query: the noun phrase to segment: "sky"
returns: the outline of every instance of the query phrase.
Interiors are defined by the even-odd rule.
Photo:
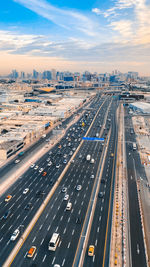
[[[30,72],[34,69],[41,71],[53,69],[84,72],[83,71],[87,70],[100,73],[109,72],[116,69],[122,72],[133,71],[137,71],[142,75],[146,75],[150,76],[150,0],[87,0],[70,0],[6,0],[1,2],[0,15],[0,75],[8,73],[13,69],[20,71]]]

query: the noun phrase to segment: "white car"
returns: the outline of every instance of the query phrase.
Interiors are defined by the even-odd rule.
[[[15,161],[16,164],[20,162],[20,160],[18,159],[16,160]]]
[[[57,164],[56,167],[57,169],[60,168],[60,164]]]
[[[63,187],[61,191],[62,193],[66,193],[67,192],[67,188],[65,187]]]
[[[52,164],[51,160],[47,165],[47,166],[51,166]]]
[[[72,206],[72,204],[73,203],[69,202],[67,204],[66,210],[71,210]]]
[[[27,193],[29,190],[29,188],[26,188],[23,192],[23,194],[27,194]]]
[[[38,165],[37,164],[34,168],[36,171],[38,169]]]
[[[92,174],[90,178],[94,179],[94,174]]]
[[[47,158],[47,162],[51,161],[50,160],[50,158]]]
[[[92,158],[90,162],[90,163],[94,164],[94,159]]]
[[[43,170],[43,168],[40,168],[39,172],[40,174]]]
[[[13,233],[10,239],[11,241],[15,241],[17,238],[20,232],[19,229],[16,229]]]
[[[68,200],[69,199],[69,195],[67,193],[64,197],[64,200]]]
[[[77,185],[76,190],[79,191],[81,190],[82,186],[81,185]]]
[[[35,166],[35,164],[33,164],[29,167],[34,168]]]

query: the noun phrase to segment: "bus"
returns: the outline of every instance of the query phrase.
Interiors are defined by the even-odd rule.
[[[49,250],[55,251],[60,241],[60,237],[59,233],[53,233],[53,234],[49,242],[48,249]]]
[[[136,143],[133,143],[133,150],[136,150],[137,148],[137,147]]]

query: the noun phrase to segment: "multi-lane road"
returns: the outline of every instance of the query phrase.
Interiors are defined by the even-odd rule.
[[[116,117],[116,112],[118,105],[118,99],[111,96],[102,96],[98,93],[95,98],[91,100],[90,106],[83,114],[76,123],[69,128],[63,138],[49,151],[44,155],[19,178],[0,199],[0,266],[3,265],[13,250],[25,230],[30,224],[48,194],[52,191],[54,186],[59,183],[37,221],[25,238],[23,244],[13,258],[11,266],[53,266],[57,264],[61,266],[77,266],[80,261],[79,255],[82,255],[81,239],[85,238],[84,247],[86,246],[86,250],[84,255],[83,266],[109,266],[110,244],[114,191],[118,127]],[[140,261],[142,254],[144,259],[144,249],[141,228],[138,232],[141,239],[138,239],[134,242],[131,233],[131,250],[133,254],[136,253],[140,259],[133,261],[136,257],[132,257],[132,266],[147,266],[145,265],[133,265],[137,262],[145,264],[143,259]],[[134,214],[140,221],[136,184],[134,182],[134,190],[129,181],[130,228],[132,232],[132,223],[131,214],[134,207],[135,210]],[[93,196],[96,201],[95,209],[93,215],[93,219],[90,226],[90,231],[87,242],[85,227],[88,222],[89,205],[93,202]],[[48,244],[51,237],[54,232],[60,233],[60,242],[55,252],[48,250]],[[82,140],[83,136],[94,137],[98,136],[104,138],[104,142]],[[20,233],[18,237],[15,241],[10,241],[11,234],[19,227]],[[27,253],[31,246],[36,246],[36,251],[32,258],[27,258]],[[94,256],[90,258],[87,253],[89,245],[94,245],[95,249]],[[130,176],[131,162],[127,156],[128,177]],[[85,157],[89,154],[94,159],[93,163],[88,162]],[[71,210],[65,210],[69,199],[72,204]],[[12,198],[9,202],[5,202],[5,198],[8,194],[12,194]],[[60,182],[58,183],[59,178],[66,166],[68,166]],[[135,196],[136,202],[131,203],[131,194]],[[7,219],[4,219],[4,215],[8,210],[10,213]],[[29,187],[29,191],[25,194],[22,192]],[[69,195],[68,199],[64,200],[65,193]],[[127,144],[126,149],[128,154],[130,149]],[[132,173],[133,181],[135,180],[135,173]],[[77,185],[81,185],[81,189],[77,190]],[[66,193],[62,192],[62,188],[66,188]],[[126,139],[128,139],[128,134],[126,131]],[[68,163],[72,157],[71,163]],[[45,176],[42,175],[46,172]]]
[[[128,179],[128,187],[129,207],[130,229],[130,237],[131,243],[130,241],[131,257],[131,262],[130,263],[132,267],[139,267],[143,266],[143,267],[147,266],[145,248],[143,234],[143,230],[141,221],[141,217],[139,205],[137,186],[137,181],[139,177],[136,175],[139,174],[140,176],[141,171],[143,168],[141,165],[140,159],[139,155],[137,151],[133,151],[133,142],[137,143],[136,142],[136,138],[134,132],[131,118],[128,113],[127,109],[126,108],[125,119],[125,130],[126,152],[127,173]]]

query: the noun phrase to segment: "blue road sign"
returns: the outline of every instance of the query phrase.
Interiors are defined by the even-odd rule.
[[[95,141],[104,141],[104,138],[90,137],[83,137],[82,140]]]

